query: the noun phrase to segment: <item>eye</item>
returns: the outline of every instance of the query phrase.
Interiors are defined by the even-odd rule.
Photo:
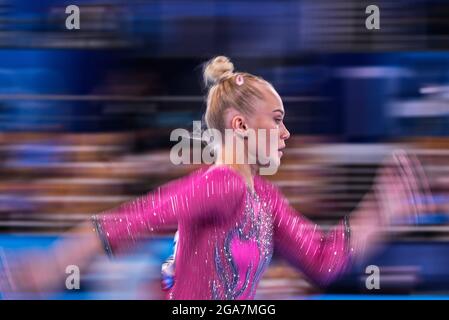
[[[281,118],[276,118],[275,121],[278,125],[279,124],[284,120]]]

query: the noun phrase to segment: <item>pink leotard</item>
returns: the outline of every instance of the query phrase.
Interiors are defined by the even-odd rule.
[[[108,253],[114,253],[128,249],[141,237],[169,226],[179,230],[179,241],[176,256],[176,281],[169,293],[170,299],[253,299],[258,284],[271,259],[275,249],[294,266],[298,268],[318,284],[325,285],[342,273],[349,264],[351,253],[349,240],[350,232],[346,219],[326,233],[291,207],[286,199],[274,185],[260,176],[254,177],[254,194],[247,186],[242,176],[229,166],[213,166],[209,168],[202,168],[184,177],[164,185],[152,192],[94,216],[94,223]]]

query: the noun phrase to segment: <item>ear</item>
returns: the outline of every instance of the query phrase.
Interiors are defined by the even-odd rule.
[[[242,137],[246,137],[247,135],[247,133],[248,125],[247,125],[245,117],[241,115],[237,115],[233,117],[231,121],[231,126],[234,131],[239,135]]]

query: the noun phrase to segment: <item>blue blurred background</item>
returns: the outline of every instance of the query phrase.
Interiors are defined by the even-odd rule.
[[[4,256],[10,252],[47,247],[63,232],[95,213],[115,206],[196,168],[188,165],[176,166],[169,162],[170,132],[177,127],[192,129],[192,121],[200,120],[205,110],[201,63],[218,54],[229,56],[238,70],[257,74],[272,82],[283,98],[286,114],[286,125],[292,134],[280,171],[272,179],[300,212],[327,228],[351,211],[370,186],[375,171],[384,156],[397,147],[410,149],[419,156],[430,179],[436,207],[435,212],[425,212],[416,226],[396,226],[387,230],[394,240],[365,264],[356,266],[348,275],[327,289],[318,288],[276,256],[259,287],[257,298],[277,299],[378,298],[448,298],[449,284],[449,5],[448,1],[394,0],[377,0],[375,4],[380,8],[381,30],[367,30],[365,9],[371,2],[360,0],[239,1],[225,0],[128,0],[40,0],[0,0],[0,246]],[[65,289],[47,298],[66,299],[157,299],[163,297],[160,287],[160,264],[169,255],[174,229],[163,234],[153,235],[135,251],[115,262],[99,258],[82,278],[82,289],[76,292]],[[382,271],[381,290],[365,289],[365,267],[370,264],[378,265]],[[67,30],[65,8],[71,4],[80,6],[80,30]]]

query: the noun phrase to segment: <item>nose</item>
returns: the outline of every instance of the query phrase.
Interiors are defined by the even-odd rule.
[[[290,133],[287,129],[285,125],[283,125],[283,130],[281,132],[281,136],[280,136],[282,140],[286,140],[289,139],[290,135]]]

